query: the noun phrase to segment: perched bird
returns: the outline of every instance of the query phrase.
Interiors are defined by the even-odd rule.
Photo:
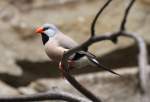
[[[72,39],[66,35],[61,32],[57,27],[51,24],[44,24],[44,25],[36,29],[36,33],[40,33],[41,35],[43,44],[47,55],[49,56],[50,60],[59,64],[59,68],[63,70],[63,64],[62,66],[61,62],[64,52],[77,46],[78,46],[77,42],[76,42]],[[120,75],[110,69],[99,63],[99,62],[93,54],[86,50],[89,50],[87,49],[83,49],[83,51],[76,52],[76,53],[69,57],[69,58],[68,62],[70,67],[84,67],[89,64],[93,66],[93,65],[104,69],[112,73],[120,76]]]

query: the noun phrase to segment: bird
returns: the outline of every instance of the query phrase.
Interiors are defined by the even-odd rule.
[[[44,47],[46,53],[50,59],[52,61],[59,64],[59,68],[62,70],[63,70],[63,66],[61,62],[64,54],[64,52],[70,51],[69,50],[78,46],[78,43],[70,37],[66,35],[58,29],[55,25],[45,23],[47,24],[41,25],[43,26],[37,27],[38,28],[34,31],[38,34],[41,34],[42,40]],[[84,48],[83,51],[79,51],[73,54],[73,55],[69,57],[68,61],[70,69],[76,67],[80,67],[80,68],[85,66],[89,64],[93,66],[95,66],[99,67],[103,69],[119,76],[121,76],[121,75],[117,73],[106,67],[98,61],[95,55],[88,51],[88,48]]]

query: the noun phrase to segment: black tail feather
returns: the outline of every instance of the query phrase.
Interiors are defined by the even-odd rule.
[[[84,53],[86,55],[84,56],[88,56],[87,57],[91,62],[97,66],[102,68],[107,71],[116,75],[121,76],[121,75],[113,71],[102,64],[98,61],[95,55],[89,52],[85,52],[83,51],[80,53]]]
[[[102,64],[98,61],[96,56],[93,54],[87,51],[79,51],[81,52],[77,52],[73,59],[73,60],[77,60],[83,57],[84,56],[85,56],[94,64],[98,67],[99,67],[107,71],[116,75],[121,76],[121,75],[113,71]]]
[[[102,64],[99,63],[96,59],[90,58],[88,56],[88,58],[91,62],[97,66],[102,68],[107,71],[116,75],[121,76],[121,75],[113,71]]]

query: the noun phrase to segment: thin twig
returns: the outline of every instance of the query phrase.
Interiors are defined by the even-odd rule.
[[[120,31],[125,31],[126,30],[126,26],[127,20],[129,13],[131,10],[131,8],[136,0],[131,0],[131,1],[127,7],[124,14],[120,27]]]
[[[95,26],[99,16],[100,16],[100,15],[104,10],[110,3],[112,0],[108,0],[102,7],[103,8],[100,8],[99,12],[98,12],[93,20],[93,21],[91,25],[91,37],[95,36]]]

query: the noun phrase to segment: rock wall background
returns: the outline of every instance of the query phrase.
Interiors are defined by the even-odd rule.
[[[35,28],[45,23],[52,23],[56,25],[66,34],[74,39],[80,43],[87,39],[89,37],[90,29],[90,25],[92,20],[96,13],[106,0],[0,0],[0,56],[0,87],[3,87],[0,95],[10,95],[29,94],[38,92],[45,91],[54,87],[58,87],[71,92],[75,90],[61,78],[58,68],[53,63],[49,62],[48,58],[45,53],[41,41],[40,36],[38,36],[34,33]],[[116,71],[120,73],[126,77],[126,80],[119,79],[118,77],[110,74],[106,72],[101,72],[95,68],[90,67],[80,70],[76,70],[72,73],[76,74],[81,83],[86,84],[86,86],[94,92],[104,100],[104,102],[138,102],[140,96],[135,92],[136,88],[137,78],[136,80],[137,68],[136,69],[137,64],[136,57],[137,51],[136,47],[131,39],[121,38],[119,40],[119,44],[115,45],[108,41],[98,43],[93,45],[90,49],[92,52],[99,56],[104,64],[112,68],[120,68]],[[128,30],[130,31],[139,33],[145,40],[147,42],[147,46],[150,53],[150,38],[149,34],[150,30],[150,0],[137,0],[137,1],[131,11],[127,25]],[[114,0],[112,3],[101,16],[97,24],[96,31],[97,29],[97,34],[102,34],[106,32],[116,31],[119,26],[125,7],[130,0]]]

